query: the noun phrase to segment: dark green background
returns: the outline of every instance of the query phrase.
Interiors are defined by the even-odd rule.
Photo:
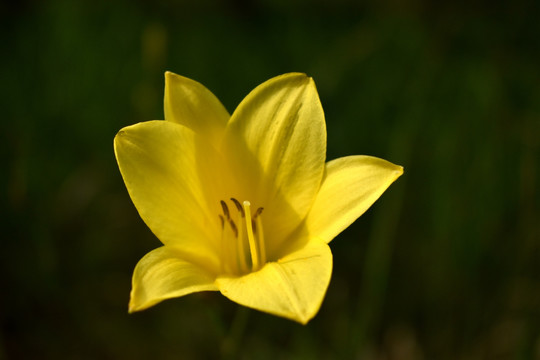
[[[540,27],[538,2],[432,2],[425,0],[387,1],[231,1],[27,1],[0,4],[0,80],[2,175],[0,273],[0,358],[13,359],[237,359],[531,359],[540,357]],[[334,256],[334,275],[320,312],[307,326],[239,307],[216,293],[203,293],[168,301],[142,313],[127,315],[132,268],[145,253],[161,244],[142,223],[127,194],[113,155],[112,141],[118,129],[137,122],[163,118],[162,104],[165,69],[198,80],[214,92],[230,112],[253,87],[274,76],[291,71],[305,72],[315,79],[326,115],[329,159],[355,154],[379,156],[405,167],[405,173],[364,216],[331,243]]]

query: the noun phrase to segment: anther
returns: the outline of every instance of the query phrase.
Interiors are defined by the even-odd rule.
[[[229,210],[226,204],[222,199],[220,202],[220,203],[222,207],[224,215],[225,215],[228,220],[230,219],[230,215]]]
[[[238,238],[238,229],[236,225],[233,220],[229,219],[229,223],[234,233],[236,238]]]
[[[230,198],[233,203],[234,203],[238,210],[241,214],[242,217],[246,217],[245,216],[244,210],[242,206],[238,200],[234,198]]]
[[[223,216],[222,215],[218,215],[220,219],[221,223],[221,227],[223,231],[223,229],[225,224],[224,220],[225,221]]]
[[[263,212],[264,208],[262,207],[260,207],[260,209],[259,207],[253,217],[255,219]]]

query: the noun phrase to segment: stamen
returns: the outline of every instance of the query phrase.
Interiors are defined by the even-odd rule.
[[[259,221],[256,222],[256,220],[261,214],[264,209],[265,208],[259,207],[261,208],[258,208],[253,217],[252,221],[252,225],[254,233],[257,233],[257,224]]]
[[[242,223],[242,219],[239,217],[239,224],[237,240],[237,262],[240,269],[243,273],[249,272],[249,267],[247,262],[245,233],[244,227]]]
[[[261,215],[263,208],[258,208],[252,215],[251,210],[251,204],[248,200],[242,203],[235,198],[229,198],[237,209],[237,212],[232,212],[225,201],[221,200],[220,204],[222,208],[223,214],[218,214],[222,231],[221,242],[221,248],[222,256],[221,263],[222,271],[227,274],[236,274],[234,275],[246,274],[252,271],[258,271],[266,262],[266,250],[264,244],[264,237],[262,225]]]
[[[229,222],[225,220],[225,219],[221,214],[219,216],[222,222],[221,251],[222,249],[222,270],[226,273],[236,272],[233,266],[232,268],[232,262],[236,256],[235,251],[234,244],[231,245],[228,239],[233,236],[233,232],[232,227],[228,226]]]
[[[264,233],[262,225],[262,221],[261,216],[257,216],[256,219],[256,223],[259,230],[257,239],[258,241],[259,254],[260,258],[261,264],[265,264],[266,262],[266,251],[264,239]],[[262,212],[263,208],[259,208],[257,211],[256,215],[260,215]]]
[[[229,223],[233,231],[236,238],[238,238],[238,229],[236,225],[233,220],[229,219]]]
[[[249,242],[250,252],[252,260],[252,270],[255,271],[259,269],[260,263],[259,252],[258,245],[255,239],[253,232],[251,215],[250,206],[251,205],[249,201],[243,201],[243,205],[245,212],[246,217],[245,218],[246,225],[248,238]]]
[[[234,203],[238,210],[241,214],[242,217],[245,217],[244,208],[243,210],[242,206],[238,200],[234,198],[231,198],[231,201]]]
[[[222,226],[221,241],[221,267],[222,271],[226,272],[229,270],[228,265],[229,264],[228,257],[229,259],[228,253],[228,249],[226,245],[225,238],[224,225],[224,221],[223,216],[219,215],[221,222]]]
[[[222,231],[224,229],[225,221],[223,216],[222,215],[218,215],[220,219],[221,223],[221,227]]]
[[[227,220],[230,220],[230,215],[229,210],[226,204],[222,199],[220,202],[220,203],[222,207],[225,217],[226,215]]]

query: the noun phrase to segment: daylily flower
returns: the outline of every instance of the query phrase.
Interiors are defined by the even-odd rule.
[[[199,82],[168,72],[165,76],[165,120],[143,122],[122,129],[115,138],[115,154],[128,191],[141,217],[163,245],[145,255],[134,269],[129,311],[134,312],[148,308],[166,299],[201,291],[218,291],[231,300],[245,306],[294,320],[305,324],[318,312],[329,284],[332,270],[332,256],[328,243],[362,214],[404,172],[401,167],[381,159],[367,156],[349,156],[325,163],[326,149],[326,131],[323,111],[313,80],[304,74],[292,73],[273,78],[254,89],[241,103],[231,117],[215,96]]]

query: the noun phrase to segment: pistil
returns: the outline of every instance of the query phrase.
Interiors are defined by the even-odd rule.
[[[251,205],[249,201],[244,201],[243,204],[245,216],[245,220],[248,238],[250,251],[252,262],[252,270],[255,271],[259,269],[260,265],[260,260],[259,253],[260,255],[259,245],[255,239],[253,231],[251,215],[251,211],[250,207]]]

